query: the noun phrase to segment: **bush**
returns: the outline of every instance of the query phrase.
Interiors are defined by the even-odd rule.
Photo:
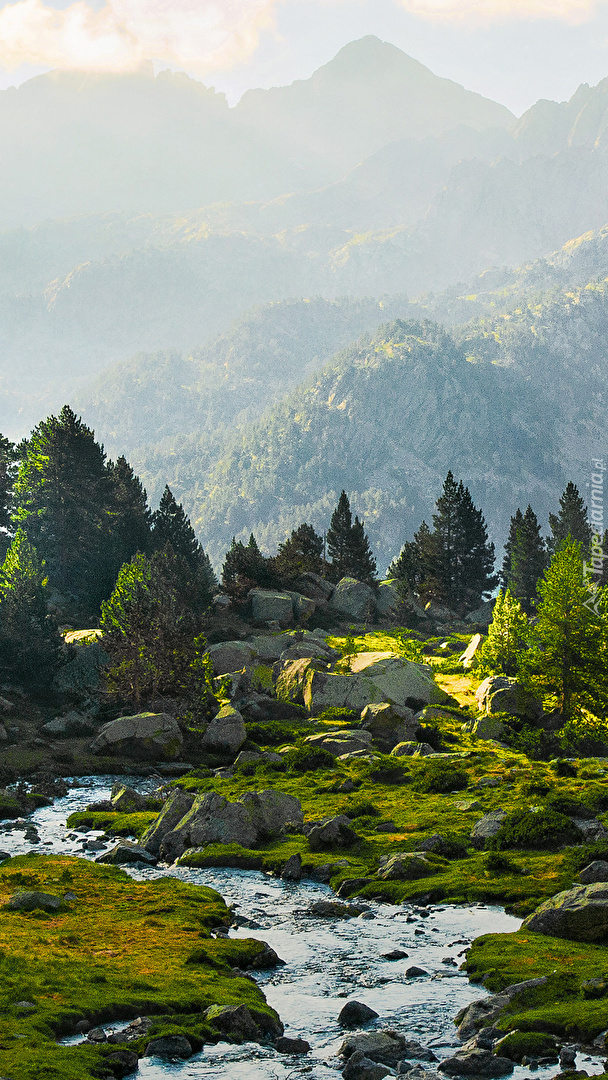
[[[595,861],[608,861],[608,841],[597,841],[597,842],[583,845],[568,849],[565,854],[564,859],[564,870],[571,873],[574,876],[591,863]]]
[[[333,724],[343,722],[347,722],[353,724],[359,721],[361,715],[358,711],[341,707],[331,707],[320,714],[315,718],[318,723],[324,723]]]
[[[416,791],[427,794],[444,794],[465,789],[469,783],[469,778],[466,772],[456,769],[448,761],[430,765],[418,773],[413,782],[413,786]]]
[[[573,763],[563,759],[558,759],[550,763],[557,776],[566,778],[572,777],[576,777],[577,773],[577,768]]]
[[[569,817],[573,816],[588,819],[595,817],[595,812],[588,804],[575,797],[555,793],[546,802],[546,808]]]
[[[434,725],[429,725],[421,724],[416,735],[418,741],[428,743],[436,752],[440,752],[443,748],[443,741],[444,737],[438,727]]]
[[[513,875],[521,873],[521,868],[506,856],[499,852],[493,851],[486,856],[484,863],[484,869],[493,876]]]
[[[583,839],[580,830],[564,815],[549,809],[542,809],[536,812],[516,810],[507,817],[491,843],[491,847],[495,850],[506,848],[527,848],[553,850],[569,843],[574,844]]]
[[[312,772],[322,769],[334,769],[336,764],[334,757],[328,751],[321,748],[306,748],[302,747],[287,752],[285,756],[287,765],[290,771],[299,773]]]
[[[369,774],[370,779],[376,783],[391,785],[403,785],[411,782],[411,777],[408,772],[403,766],[397,765],[393,766],[389,766],[373,769]]]
[[[371,816],[378,816],[380,812],[378,808],[370,801],[360,801],[362,802],[355,803],[345,808],[343,812],[353,820],[357,818]]]
[[[294,723],[279,721],[271,721],[265,722],[253,721],[245,724],[248,739],[262,746],[274,746],[289,742],[301,735],[310,732],[310,723]]]

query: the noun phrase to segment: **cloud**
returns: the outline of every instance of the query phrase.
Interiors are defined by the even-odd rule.
[[[487,22],[500,20],[549,19],[573,23],[581,23],[587,21],[605,0],[397,0],[397,2],[411,14],[427,19],[440,21]]]
[[[260,29],[272,24],[273,0],[108,0],[97,11],[83,0],[77,0],[62,11],[49,7],[39,0],[19,0],[0,8],[0,61],[4,67],[13,70],[23,64],[81,70],[130,70],[151,59],[163,61],[203,73],[218,68],[225,68],[247,58],[256,48]]]

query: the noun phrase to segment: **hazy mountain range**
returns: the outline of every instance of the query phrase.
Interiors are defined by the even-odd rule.
[[[255,530],[270,547],[305,516],[321,527],[342,485],[352,491],[383,561],[428,513],[447,467],[460,471],[483,506],[499,539],[516,504],[532,500],[541,514],[551,508],[567,478],[585,483],[589,458],[603,453],[606,317],[603,282],[608,266],[608,81],[580,88],[568,103],[540,101],[519,120],[499,105],[437,76],[393,46],[371,37],[350,44],[310,78],[286,87],[248,92],[234,109],[215,91],[180,74],[86,75],[50,73],[0,94],[3,169],[0,178],[0,429],[14,438],[66,399],[76,404],[113,453],[128,452],[155,498],[167,480],[189,508],[214,558],[219,559],[232,534]]]

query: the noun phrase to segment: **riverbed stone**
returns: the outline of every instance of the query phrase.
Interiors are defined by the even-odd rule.
[[[118,782],[113,785],[110,798],[112,809],[122,813],[131,813],[139,811],[145,811],[147,808],[147,798],[133,788]]]
[[[156,865],[156,859],[146,848],[139,844],[126,840],[122,840],[109,851],[97,857],[95,861],[99,863],[115,865],[126,865],[138,862],[142,862],[148,865]]]
[[[369,1058],[361,1051],[357,1051],[348,1060],[342,1072],[343,1080],[380,1080],[393,1074],[392,1070],[386,1066],[375,1062]]]
[[[135,1072],[138,1068],[138,1055],[133,1051],[124,1049],[120,1049],[111,1053],[104,1057],[104,1064],[106,1063],[111,1067],[113,1075],[117,1077],[125,1077]]]
[[[187,1059],[193,1055],[193,1048],[185,1036],[181,1035],[170,1035],[153,1039],[147,1044],[143,1057],[147,1057],[155,1056],[168,1060],[175,1058]]]
[[[448,1076],[466,1076],[486,1078],[496,1078],[508,1075],[514,1070],[514,1063],[508,1058],[497,1055],[488,1050],[477,1049],[459,1051],[452,1057],[440,1063],[438,1070]]]
[[[280,875],[282,880],[291,881],[300,881],[302,876],[302,859],[300,853],[296,853],[287,860],[282,869]]]
[[[183,737],[177,721],[166,713],[143,712],[138,714],[123,717],[105,724],[101,729],[91,746],[91,752],[96,755],[111,756],[123,756],[138,760],[177,760],[183,745]]]
[[[210,722],[201,740],[201,745],[203,749],[219,753],[233,754],[237,752],[246,740],[247,734],[242,714],[231,705],[224,705]]]
[[[503,989],[500,993],[476,1000],[459,1011],[455,1018],[459,1037],[464,1041],[471,1039],[481,1028],[487,1027],[495,1022],[509,1006],[512,1000],[518,998],[525,1000],[525,995],[530,991],[535,991],[546,984],[547,976],[542,976],[536,979],[528,980],[514,984]]]
[[[351,1028],[355,1028],[363,1026],[370,1023],[377,1018],[379,1014],[363,1003],[353,1000],[346,1003],[341,1010],[338,1016],[338,1022],[342,1027]]]
[[[406,1042],[406,1038],[392,1030],[384,1030],[371,1032],[357,1033],[347,1036],[340,1047],[339,1055],[348,1060],[359,1050],[372,1061],[393,1067],[405,1056],[404,1049]]]
[[[230,1006],[212,1005],[205,1010],[203,1017],[209,1024],[227,1035],[235,1036],[246,1041],[257,1041],[260,1037],[261,1032],[248,1007],[244,1005],[234,1005]]]
[[[558,893],[544,902],[530,915],[525,919],[522,928],[546,935],[584,942],[599,942],[608,940],[608,883],[598,882],[587,885],[581,885]]]
[[[274,1048],[280,1053],[290,1055],[299,1055],[309,1053],[311,1049],[310,1044],[305,1039],[282,1036],[274,1041]]]

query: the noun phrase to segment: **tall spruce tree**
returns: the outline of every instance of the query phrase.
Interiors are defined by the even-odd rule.
[[[8,439],[0,434],[0,557],[4,557],[10,543],[13,532],[11,519],[14,511],[14,485],[17,477],[19,454],[19,448]]]
[[[304,573],[309,572],[322,575],[324,567],[323,560],[323,538],[317,534],[312,525],[303,522],[298,528],[292,531],[290,537],[280,545],[275,561],[276,572],[281,580],[288,581]]]
[[[278,581],[273,559],[263,557],[252,532],[247,545],[233,538],[230,548],[226,554],[222,570],[222,584],[227,593],[235,599],[241,602],[245,600],[250,589],[258,587],[265,588],[277,587]]]
[[[512,595],[520,601],[524,611],[528,614],[532,613],[538,599],[538,583],[549,562],[545,542],[542,536],[537,518],[529,504],[524,515],[519,509],[511,520],[509,538],[505,547],[505,557],[501,576],[503,586],[509,589]]]
[[[356,516],[353,522],[349,499],[343,489],[331,518],[330,525],[327,535],[327,547],[330,560],[330,575],[333,581],[337,581],[346,576],[370,583],[375,580],[376,570],[376,563],[371,551],[369,541],[364,529],[364,523]]]
[[[569,538],[580,543],[584,558],[588,557],[591,542],[592,528],[589,519],[586,505],[577,487],[573,482],[569,482],[560,499],[560,508],[558,514],[549,514],[549,522],[551,534],[546,543],[550,554],[554,554],[562,543]]]
[[[425,577],[420,586],[421,591],[455,609],[472,609],[480,604],[484,595],[491,592],[499,578],[493,574],[494,558],[494,545],[488,541],[488,533],[482,511],[474,506],[469,490],[461,482],[457,483],[449,470],[436,506],[436,512],[433,516],[433,533],[425,537]]]
[[[28,540],[23,529],[19,528],[8,550],[0,571],[0,677],[34,687],[47,684],[60,662],[63,646],[56,622],[49,614],[45,597],[46,583],[45,570],[33,546]]]
[[[209,558],[197,538],[189,518],[185,512],[182,505],[177,503],[169,487],[166,486],[157,511],[152,516],[152,545],[157,550],[162,550],[169,542],[175,554],[183,556],[191,570],[207,588],[210,602],[218,583]]]
[[[600,614],[590,606],[589,582],[585,574],[581,543],[572,539],[561,541],[539,586],[540,600],[537,610],[537,620],[533,630],[532,647],[520,660],[520,671],[525,685],[557,708],[569,720],[582,708],[604,712],[608,704],[608,599],[603,589],[599,598]]]

